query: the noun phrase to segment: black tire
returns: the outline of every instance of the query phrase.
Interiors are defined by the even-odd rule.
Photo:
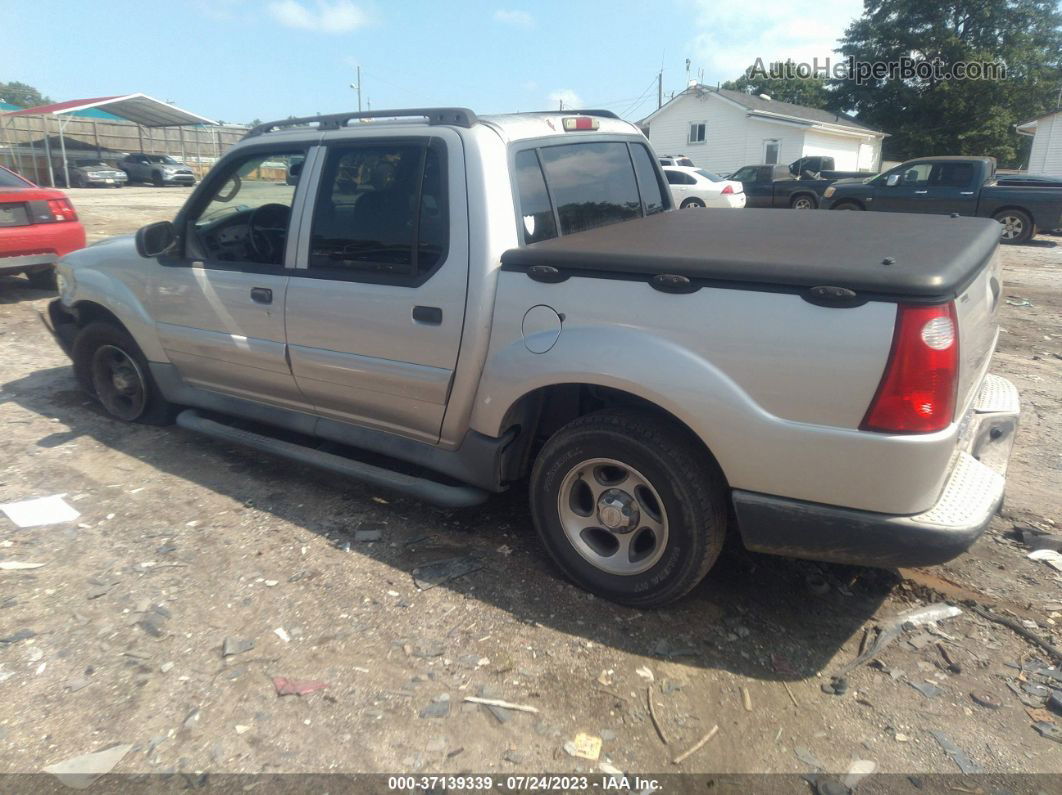
[[[855,202],[849,201],[844,201],[832,207],[833,210],[852,210],[861,211],[865,209]]]
[[[1017,209],[1006,209],[996,213],[993,218],[1003,226],[1000,239],[1000,243],[1013,245],[1025,243],[1033,237],[1036,231],[1032,220],[1027,212]]]
[[[808,194],[800,194],[793,197],[790,202],[791,209],[798,209],[802,210],[813,209],[817,209],[818,205],[814,197]]]
[[[33,271],[26,274],[30,284],[33,288],[41,290],[54,291],[57,289],[56,275],[54,268],[50,267],[48,269]]]
[[[701,200],[697,198],[691,198],[686,200],[681,204],[680,209],[698,209],[705,208],[705,203]]]
[[[163,178],[161,172],[153,172],[152,177],[152,182],[155,187],[164,187],[164,183]]]
[[[617,603],[644,608],[662,606],[685,595],[704,578],[723,548],[727,521],[726,484],[718,465],[690,433],[673,421],[637,410],[611,409],[580,417],[551,436],[534,463],[530,485],[531,512],[537,532],[551,557],[569,579],[589,591]],[[575,483],[589,471],[597,478],[597,469],[617,469],[608,464],[598,464],[602,459],[619,463],[649,485],[649,501],[637,496],[630,499],[635,513],[660,514],[664,536],[659,551],[650,552],[645,570],[617,574],[605,570],[577,549],[565,528],[561,510],[561,491],[575,474]],[[610,534],[615,538],[630,534],[628,560],[616,559],[617,565],[628,565],[639,539],[646,534],[643,517],[632,520],[631,529]],[[608,487],[588,513],[578,512],[592,524],[609,520],[601,511],[606,494],[621,490]],[[580,538],[607,539],[610,533],[601,527],[581,530]],[[564,498],[575,508],[575,488]],[[651,543],[661,540],[651,531]],[[598,477],[599,488],[608,486]]]
[[[94,322],[82,329],[75,338],[72,349],[75,374],[82,387],[100,402],[110,415],[122,421],[156,425],[166,425],[172,422],[177,408],[163,397],[153,379],[146,359],[133,338],[124,329],[106,322]],[[123,356],[124,379],[141,391],[133,398],[131,390],[126,395],[113,383],[108,382],[108,364]]]
[[[71,179],[72,187],[79,188],[84,188],[85,186],[83,178],[79,174],[75,174]]]

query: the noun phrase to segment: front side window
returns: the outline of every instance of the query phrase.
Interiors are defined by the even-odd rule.
[[[900,184],[907,186],[923,186],[927,184],[929,180],[930,173],[932,169],[932,164],[928,163],[920,163],[905,169],[901,173]]]
[[[443,260],[448,246],[449,221],[446,197],[445,148],[441,142],[414,141],[388,144],[361,143],[332,147],[325,162],[311,228],[309,264],[311,271],[324,271],[357,279],[391,281],[402,284],[416,284],[429,276]]]
[[[703,143],[706,141],[706,122],[700,121],[702,122],[690,122],[688,142],[692,144]]]
[[[242,262],[282,266],[295,188],[286,183],[288,165],[295,158],[305,157],[305,150],[257,152],[230,162],[209,194],[209,199],[189,216],[191,243],[197,250],[196,256],[220,262]]]

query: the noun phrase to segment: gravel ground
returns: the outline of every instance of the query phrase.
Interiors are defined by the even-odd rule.
[[[1007,248],[1002,337],[993,369],[1019,385],[1025,410],[1011,466],[1006,512],[968,554],[941,568],[896,572],[814,564],[746,553],[732,545],[703,586],[671,609],[643,613],[602,602],[563,582],[536,542],[521,486],[475,510],[448,512],[374,492],[356,483],[169,428],[121,425],[108,419],[76,386],[70,366],[35,316],[51,297],[18,278],[0,279],[0,503],[61,493],[81,515],[73,522],[20,530],[0,515],[0,562],[41,562],[41,568],[0,572],[0,772],[25,772],[120,743],[131,745],[115,772],[589,772],[603,763],[627,771],[844,772],[854,760],[872,760],[880,773],[960,772],[931,731],[942,731],[973,763],[992,773],[1062,773],[1061,748],[1032,728],[1052,674],[1032,673],[1046,655],[1011,630],[976,616],[969,608],[940,624],[941,634],[910,631],[871,664],[852,671],[843,696],[822,692],[832,673],[858,655],[865,632],[903,611],[936,601],[972,599],[1024,620],[1058,644],[1062,637],[1062,574],[1027,557],[1012,528],[1024,522],[1051,531],[1062,516],[1062,387],[1062,237],[1041,237],[1031,245]],[[172,215],[188,190],[137,188],[69,191],[93,240]],[[412,574],[419,566],[455,558],[471,559],[476,570],[422,591]],[[328,686],[302,695],[278,695],[274,677]],[[596,761],[570,755],[579,733],[601,739]],[[531,706],[538,711],[493,710],[463,700],[473,695]],[[677,767],[670,760],[718,724],[718,735]]]

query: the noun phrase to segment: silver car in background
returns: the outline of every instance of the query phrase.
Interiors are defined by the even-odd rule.
[[[149,182],[154,185],[160,187],[167,185],[182,185],[191,186],[196,183],[195,173],[190,167],[181,163],[169,155],[161,155],[137,153],[131,153],[119,160],[118,165],[128,176],[129,181]]]

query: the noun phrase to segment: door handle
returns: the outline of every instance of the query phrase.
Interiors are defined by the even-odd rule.
[[[928,190],[917,190],[913,192],[917,195],[920,195],[927,194]]]
[[[443,317],[442,309],[438,307],[422,306],[417,305],[412,309],[412,319],[419,323],[434,325],[440,325]]]
[[[273,296],[271,288],[253,287],[250,292],[250,296],[254,302],[262,304],[271,304]]]
[[[974,191],[962,191],[961,190],[960,195],[966,196],[970,195],[974,195]]]

